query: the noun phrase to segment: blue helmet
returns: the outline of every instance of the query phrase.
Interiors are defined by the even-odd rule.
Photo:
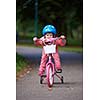
[[[42,33],[44,35],[49,32],[54,34],[55,36],[56,32],[56,28],[52,25],[47,25],[43,28]]]

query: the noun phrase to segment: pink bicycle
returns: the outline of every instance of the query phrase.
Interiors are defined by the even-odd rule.
[[[47,42],[50,43],[48,44],[50,45],[45,45],[44,48],[45,52],[48,56],[48,62],[46,64],[46,74],[42,75],[40,78],[40,84],[42,84],[44,79],[48,80],[47,81],[48,87],[52,87],[54,83],[54,76],[57,76],[60,80],[62,84],[63,82],[63,76],[56,74],[58,73],[62,73],[62,70],[57,71],[55,67],[55,65],[53,61],[52,60],[53,56],[52,58],[52,54],[56,52],[56,45],[52,44],[50,44],[51,41]],[[53,38],[52,42],[54,40]]]

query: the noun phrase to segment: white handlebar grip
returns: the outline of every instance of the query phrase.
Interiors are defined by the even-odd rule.
[[[34,36],[33,41],[36,41],[37,39],[37,37],[35,37]]]

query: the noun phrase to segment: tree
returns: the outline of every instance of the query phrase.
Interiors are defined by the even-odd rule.
[[[81,25],[83,24],[83,0],[38,0],[38,20],[39,24],[45,25],[48,24],[54,24],[57,28],[59,34],[61,32],[66,35],[68,34],[73,38],[72,30],[75,29],[76,29]],[[34,16],[35,8],[34,10],[35,6],[34,8],[35,1],[33,0],[17,0],[16,2],[17,18],[15,19],[20,20],[21,24],[22,23],[28,19],[29,20],[34,20]]]

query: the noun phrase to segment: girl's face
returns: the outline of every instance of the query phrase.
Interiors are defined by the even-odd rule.
[[[53,38],[53,34],[51,33],[46,33],[45,38],[48,39]]]

